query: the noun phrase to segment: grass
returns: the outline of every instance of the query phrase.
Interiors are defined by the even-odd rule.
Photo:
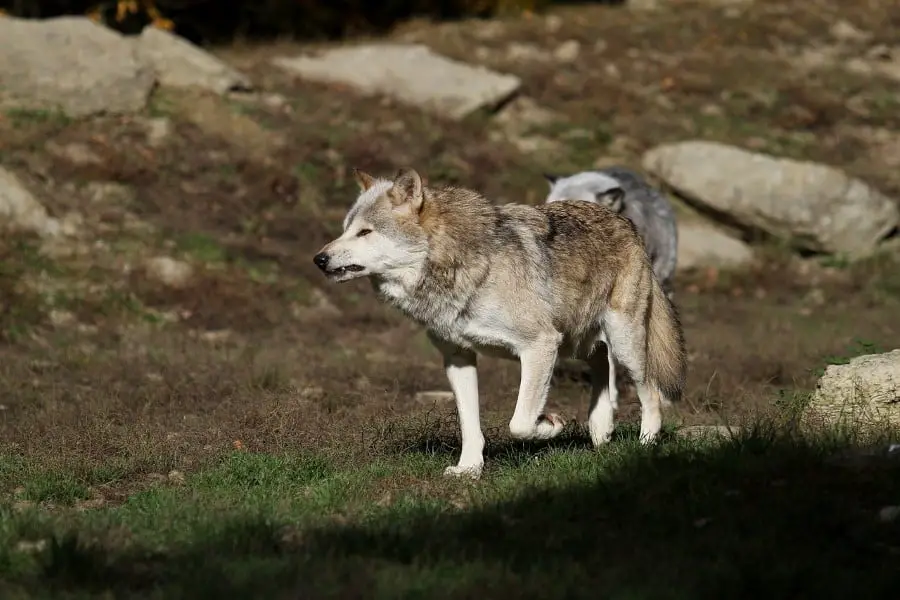
[[[823,434],[803,438],[758,425],[731,439],[673,437],[647,449],[638,445],[631,429],[599,452],[589,448],[578,431],[557,442],[531,445],[493,441],[487,471],[479,483],[444,479],[438,474],[455,456],[434,446],[376,456],[360,465],[310,453],[271,454],[236,451],[188,477],[183,484],[160,483],[132,495],[120,505],[88,510],[15,508],[11,499],[0,505],[0,573],[11,590],[28,597],[50,591],[57,597],[261,598],[319,597],[426,598],[513,597],[593,598],[599,589],[609,598],[818,597],[892,598],[900,540],[900,522],[881,522],[878,511],[900,499],[900,462],[894,459],[873,460],[866,468],[847,468],[830,460],[836,453],[860,446],[864,440]],[[19,480],[28,499],[73,504],[87,495],[88,481],[30,467],[4,457],[4,481]]]

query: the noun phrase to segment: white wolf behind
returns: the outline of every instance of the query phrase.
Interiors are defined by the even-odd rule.
[[[426,188],[417,172],[403,168],[392,181],[354,171],[362,192],[344,219],[342,235],[324,246],[312,260],[334,282],[368,276],[382,299],[427,328],[431,340],[443,355],[445,370],[457,402],[462,446],[458,464],[447,468],[446,474],[479,477],[482,471],[484,439],[480,423],[476,361],[478,352],[520,360],[521,380],[515,409],[508,425],[512,436],[519,439],[547,439],[560,434],[564,420],[544,411],[555,363],[559,355],[581,358],[590,366],[593,386],[588,428],[595,446],[610,440],[616,406],[615,365],[621,362],[635,382],[642,409],[640,436],[644,444],[655,439],[661,427],[661,406],[681,398],[686,368],[682,329],[673,305],[665,298],[633,223],[608,208],[589,202],[555,202],[534,207],[521,204],[494,205],[475,191],[454,187]]]
[[[622,167],[615,166],[593,171],[587,171],[568,176],[544,175],[551,187],[545,202],[554,202],[562,200],[580,200],[600,203],[623,215],[634,223],[637,230],[643,240],[655,273],[668,297],[673,298],[672,282],[676,268],[677,258],[678,232],[675,212],[669,200],[638,174]]]

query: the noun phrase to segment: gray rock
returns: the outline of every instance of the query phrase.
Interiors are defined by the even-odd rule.
[[[41,236],[53,236],[61,233],[61,226],[58,220],[50,217],[44,207],[21,182],[14,174],[0,167],[0,230],[9,230],[35,233]]]
[[[83,196],[91,203],[97,205],[110,204],[114,205],[127,206],[134,202],[136,195],[134,189],[126,185],[112,181],[91,181],[84,185],[82,192]]]
[[[160,283],[168,287],[175,288],[182,288],[188,285],[193,277],[194,271],[190,264],[168,257],[160,256],[148,259],[144,264],[144,268],[147,276]]]
[[[820,380],[808,406],[808,412],[832,423],[851,422],[900,424],[900,348],[887,353],[864,355],[851,359],[848,364],[828,366]]]
[[[148,145],[154,148],[163,147],[170,137],[173,129],[171,120],[165,117],[156,117],[148,119],[142,123],[144,127]]]
[[[59,17],[43,20],[31,20],[3,17],[0,21],[0,90],[5,96],[5,105],[16,105],[31,109],[59,110],[71,118],[101,113],[118,114],[137,112],[144,107],[154,84],[154,72],[135,57],[132,44],[118,33],[82,17]]]
[[[750,264],[754,258],[753,250],[744,242],[728,235],[713,225],[700,221],[692,221],[681,219],[678,223],[678,254],[677,270],[686,270],[706,267],[737,268]]]
[[[886,523],[890,523],[900,518],[900,506],[883,506],[879,511],[878,515],[881,522]]]
[[[839,20],[833,24],[829,29],[831,36],[840,42],[855,43],[863,43],[868,41],[872,38],[872,34],[861,30],[851,23],[845,20]]]
[[[842,253],[854,258],[871,254],[883,238],[900,223],[900,212],[895,202],[866,184],[830,166],[768,156],[714,142],[687,141],[659,146],[646,152],[642,161],[645,169],[659,177],[687,199],[728,216],[741,225],[761,230],[792,243],[795,247],[829,253]]]
[[[160,85],[177,88],[195,87],[222,94],[232,91],[244,91],[252,89],[251,81],[244,75],[212,55],[191,43],[169,32],[153,27],[146,27],[136,41],[136,55],[153,67]]]
[[[554,58],[559,62],[568,63],[574,62],[579,56],[581,48],[580,42],[576,40],[567,40],[559,45],[554,51],[553,54]]]
[[[49,154],[78,166],[100,165],[104,164],[104,158],[92,150],[90,146],[84,143],[75,142],[64,144],[59,144],[54,141],[50,141],[45,145],[45,149]]]
[[[328,50],[317,56],[279,57],[272,60],[273,64],[311,81],[345,84],[364,94],[388,96],[430,112],[455,120],[460,119],[481,108],[495,106],[515,93],[521,85],[520,79],[512,75],[500,74],[481,67],[475,67],[435,54],[426,45],[383,43],[340,47]]]

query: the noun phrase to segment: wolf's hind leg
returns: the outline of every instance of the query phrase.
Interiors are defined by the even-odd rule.
[[[517,439],[549,439],[559,435],[566,423],[559,415],[543,413],[550,387],[553,370],[558,354],[558,349],[562,336],[558,334],[546,336],[520,353],[521,377],[517,401],[514,413],[509,423],[510,435]]]
[[[476,479],[482,474],[484,460],[483,456],[484,438],[480,423],[477,369],[477,357],[475,352],[432,338],[432,342],[442,353],[446,375],[455,398],[461,434],[461,453],[457,465],[446,467],[444,474],[450,476],[464,476]]]
[[[610,349],[615,359],[623,364],[632,376],[641,405],[641,420],[640,439],[642,443],[649,443],[655,440],[661,428],[662,418],[662,403],[660,391],[647,377],[646,330],[641,319],[631,318],[621,313],[609,311],[605,320],[605,329]]]
[[[588,424],[591,438],[595,447],[608,442],[614,429],[614,416],[617,408],[618,394],[616,383],[616,367],[614,357],[610,349],[609,342],[604,332],[600,338],[602,345],[596,346],[594,351],[586,361],[590,368],[592,387]]]

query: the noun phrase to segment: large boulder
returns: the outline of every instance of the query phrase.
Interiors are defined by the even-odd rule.
[[[80,117],[100,113],[118,114],[136,112],[143,108],[154,85],[154,72],[135,57],[133,45],[123,36],[86,18],[78,17],[60,17],[43,20],[34,20],[5,17],[0,19],[0,94],[2,103],[31,109],[58,110],[71,117]]]
[[[699,220],[686,220],[682,218],[678,224],[677,270],[686,270],[706,267],[737,268],[750,264],[754,258],[753,250],[744,242],[728,235],[715,226]]]
[[[722,215],[742,226],[763,231],[788,241],[798,248],[827,253],[838,253],[853,257],[869,255],[881,240],[900,224],[900,210],[895,202],[864,183],[830,166],[763,155],[715,142],[686,141],[659,146],[648,151],[643,158],[643,167],[664,181],[684,198]]]
[[[166,31],[152,27],[146,27],[137,39],[137,56],[153,67],[160,85],[175,88],[195,87],[221,94],[233,91],[246,91],[252,89],[252,84],[246,76],[209,53],[186,40]]]
[[[811,413],[833,423],[888,423],[900,426],[900,348],[887,353],[864,355],[852,359],[846,364],[828,366],[819,381],[808,408]]]
[[[364,94],[389,96],[406,103],[451,119],[460,119],[483,107],[492,107],[513,95],[521,85],[519,77],[494,72],[480,66],[471,66],[436,54],[425,45],[415,44],[379,43],[333,48],[315,56],[279,57],[272,60],[273,64],[308,80],[332,84],[345,84]]]

